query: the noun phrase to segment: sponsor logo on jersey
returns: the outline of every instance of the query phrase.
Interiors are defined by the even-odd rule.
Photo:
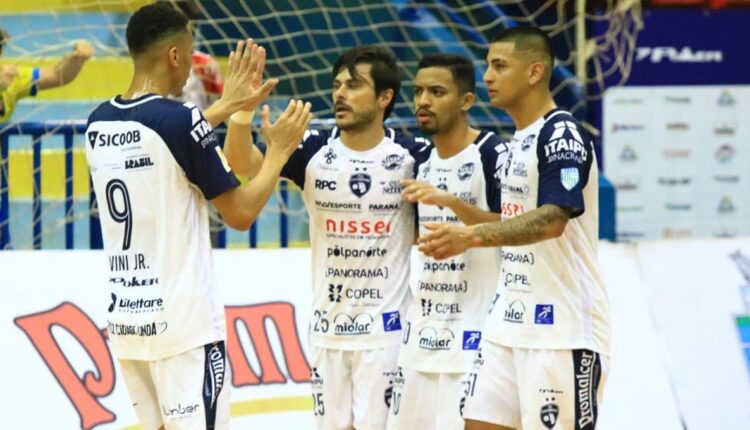
[[[431,260],[433,261],[425,261],[423,265],[423,271],[428,272],[434,273],[441,272],[461,272],[466,269],[466,264],[463,262],[452,260],[450,262]]]
[[[563,391],[551,389],[541,389],[538,391],[544,395],[544,403],[540,410],[540,418],[542,423],[546,428],[551,429],[555,427],[558,420],[559,412],[559,406],[555,403],[557,395],[563,394]]]
[[[478,350],[481,338],[481,331],[463,331],[463,335],[462,350]]]
[[[483,356],[482,354],[481,345],[478,349],[473,361],[473,366],[476,368],[483,366],[484,362]]]
[[[373,319],[371,315],[365,313],[361,313],[354,316],[349,315],[346,313],[338,313],[333,321],[334,325],[334,334],[338,336],[344,336],[370,334],[372,327]]]
[[[163,311],[164,300],[160,298],[156,299],[146,299],[142,298],[136,299],[121,298],[118,300],[117,294],[111,293],[112,302],[108,309],[110,313],[115,311],[119,312],[132,313],[145,313],[150,312]]]
[[[739,233],[735,228],[729,227],[719,227],[713,230],[713,236],[717,238],[730,238],[737,237]]]
[[[151,286],[159,284],[159,278],[137,278],[135,275],[127,279],[122,277],[110,277],[109,282],[115,287],[121,287],[125,288]]]
[[[356,173],[351,176],[349,181],[350,189],[354,195],[360,198],[364,196],[370,190],[371,186],[371,175],[364,173]]]
[[[465,293],[468,289],[468,284],[465,280],[458,283],[438,282],[427,282],[419,281],[419,291],[426,291],[444,293]]]
[[[371,203],[368,205],[369,211],[381,214],[386,213],[391,213],[396,212],[401,209],[401,202],[393,202],[389,203]]]
[[[457,196],[460,200],[468,203],[474,206],[476,206],[478,201],[477,197],[473,196],[471,192],[466,191],[464,192],[460,192]]]
[[[330,302],[335,302],[337,303],[341,301],[343,286],[342,284],[328,284],[328,297]]]
[[[454,334],[450,329],[444,328],[438,329],[431,327],[423,327],[419,333],[419,340],[418,344],[420,348],[431,350],[449,350],[455,338]]]
[[[330,181],[326,180],[316,179],[314,183],[315,189],[335,191],[337,187],[337,185],[336,181]]]
[[[403,165],[405,157],[404,155],[395,154],[391,154],[387,156],[382,162],[382,166],[387,170],[395,170],[399,168]]]
[[[448,191],[448,187],[446,183],[445,182],[441,182],[437,185],[436,186],[437,188],[442,190],[444,191]]]
[[[421,298],[422,314],[423,317],[431,315],[433,303],[431,299]]]
[[[212,128],[206,120],[202,120],[193,127],[190,133],[191,136],[195,142],[200,142],[202,147],[206,147],[211,140],[204,139],[212,133]]]
[[[473,176],[475,169],[475,163],[469,162],[461,166],[458,171],[458,176],[459,180],[464,181],[469,179]]]
[[[714,62],[719,63],[723,62],[723,51],[719,50],[694,50],[689,46],[684,46],[680,48],[673,46],[657,46],[653,47],[640,47],[636,48],[636,62],[640,62],[648,59],[649,62],[656,64],[663,62],[661,61],[676,63],[710,63]]]
[[[513,175],[521,177],[527,177],[528,175],[528,171],[524,162],[517,162],[513,164],[513,169],[512,171]]]
[[[615,188],[619,191],[637,191],[639,188],[640,180],[636,178],[623,178],[615,181]]]
[[[88,132],[88,141],[92,149],[96,147],[120,147],[140,142],[141,136],[140,130],[130,130],[118,133],[112,133],[110,134],[93,130]]]
[[[546,325],[550,325],[554,324],[554,306],[551,304],[537,304],[535,307],[535,324]]]
[[[524,139],[521,144],[521,148],[522,152],[525,152],[529,150],[534,144],[536,140],[536,136],[537,135],[533,134],[524,138]]]
[[[155,166],[150,157],[145,156],[147,157],[133,158],[125,160],[124,166],[126,170]]]
[[[514,273],[507,271],[503,269],[503,273],[502,277],[506,286],[511,284],[527,286],[531,286],[528,280],[528,275],[523,273]]]
[[[646,237],[646,231],[641,231],[624,230],[616,232],[616,236],[618,241],[625,241],[642,238]]]
[[[438,314],[448,315],[461,314],[462,312],[461,308],[459,303],[433,303],[432,299],[421,298],[422,316],[428,316],[433,313]]]
[[[399,180],[392,180],[387,182],[383,181],[380,182],[382,189],[383,194],[400,194],[402,190],[402,187]]]
[[[642,212],[645,210],[645,206],[641,205],[620,205],[622,206],[617,206],[616,210],[620,213],[633,213]]]
[[[391,223],[386,221],[354,220],[340,220],[326,219],[325,224],[326,233],[341,234],[381,235],[386,235],[391,233]]]
[[[553,125],[554,129],[548,143],[544,144],[544,149],[547,160],[550,163],[560,160],[573,160],[581,164],[587,160],[588,152],[583,142],[582,136],[579,132],[575,123],[571,121],[559,121]],[[571,136],[571,138],[565,138],[566,135]]]
[[[154,322],[138,325],[114,323],[108,321],[107,325],[107,329],[110,335],[121,336],[130,336],[151,337],[162,333],[166,330],[168,326],[167,322]]]
[[[344,268],[326,267],[325,276],[331,278],[362,279],[370,279],[377,278],[388,279],[389,272],[388,267],[380,268]]]
[[[376,288],[363,288],[357,289],[347,288],[345,291],[345,297],[352,299],[383,299],[380,289]]]
[[[564,168],[560,170],[560,179],[561,183],[565,189],[569,191],[573,189],[579,182],[579,170],[575,167],[570,167],[568,168]]]
[[[667,227],[662,230],[662,238],[689,238],[693,236],[693,231],[689,229],[671,228]]]
[[[729,144],[721,144],[716,150],[714,154],[715,159],[720,163],[726,163],[734,159],[736,152],[735,147]]]
[[[339,257],[344,259],[355,258],[361,258],[384,257],[387,253],[387,249],[374,247],[358,249],[341,247],[339,246],[336,246],[327,248],[327,257]]]
[[[352,202],[334,202],[318,200],[315,200],[315,205],[316,209],[319,209],[336,212],[349,212],[356,213],[361,212],[362,207],[360,203]]]
[[[613,104],[620,105],[634,105],[643,104],[644,100],[641,98],[618,98],[613,100]]]
[[[208,404],[208,410],[214,410],[217,401],[225,380],[226,362],[226,353],[223,341],[214,344],[205,346],[206,356],[206,362],[205,366],[206,374],[204,381],[203,393],[204,399],[204,404]]]
[[[522,301],[518,300],[514,300],[508,304],[508,306],[504,314],[504,320],[508,322],[520,324],[524,322],[524,316],[526,309],[525,305]]]
[[[400,311],[394,311],[392,312],[385,312],[382,314],[382,318],[384,326],[384,332],[397,331],[402,329],[400,319]]]
[[[535,261],[533,252],[523,253],[519,253],[508,251],[501,249],[501,257],[504,262],[513,263],[519,263],[533,265]]]
[[[333,163],[333,161],[337,158],[337,154],[334,151],[332,147],[329,147],[323,156],[325,160],[325,164],[329,165]]]

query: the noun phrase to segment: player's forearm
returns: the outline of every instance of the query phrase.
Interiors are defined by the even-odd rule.
[[[227,119],[230,115],[237,110],[232,110],[234,106],[231,106],[221,99],[218,99],[207,108],[205,110],[203,113],[204,116],[211,126],[212,128],[216,127]]]
[[[479,224],[473,228],[473,234],[479,246],[516,246],[527,245],[558,237],[562,234],[570,216],[569,210],[551,204],[547,204],[524,214],[505,221]]]
[[[224,153],[232,169],[236,174],[249,177],[253,177],[257,175],[263,162],[263,156],[259,149],[253,143],[253,138],[251,130],[251,124],[240,124],[230,119],[224,146]]]
[[[488,223],[501,220],[501,216],[500,214],[483,210],[476,206],[464,201],[457,197],[455,197],[451,202],[449,209],[466,225],[473,225],[483,223]]]
[[[267,202],[274,190],[280,174],[283,163],[271,161],[266,161],[263,164],[257,176],[240,188],[240,198],[237,206],[240,211],[239,223],[235,223],[234,228],[240,230],[247,230],[255,220]]]

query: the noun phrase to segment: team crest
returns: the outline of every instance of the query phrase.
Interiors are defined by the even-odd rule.
[[[99,132],[97,131],[90,131],[88,134],[88,140],[90,145],[92,149],[94,149],[96,140],[98,136]]]
[[[555,427],[558,418],[559,410],[558,406],[553,403],[548,403],[543,405],[540,411],[540,417],[543,424],[546,428],[551,429]]]
[[[468,179],[471,178],[474,173],[475,168],[475,164],[471,162],[463,165],[462,165],[458,171],[458,178],[463,181]]]
[[[366,194],[370,190],[371,186],[371,178],[369,174],[361,173],[356,173],[350,177],[349,185],[351,190],[356,196],[360,198]]]
[[[560,176],[561,182],[565,189],[569,191],[573,189],[579,182],[579,173],[577,168],[572,167],[570,168],[564,168],[560,170]]]
[[[523,141],[521,145],[521,149],[524,153],[530,149],[536,138],[536,135],[531,135],[526,137]]]

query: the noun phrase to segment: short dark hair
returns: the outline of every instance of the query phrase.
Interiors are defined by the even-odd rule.
[[[143,53],[154,44],[168,37],[183,31],[187,31],[188,21],[187,17],[167,4],[161,3],[155,3],[149,5],[143,6],[132,15],[128,23],[126,31],[126,36],[129,53],[134,57]]]
[[[192,0],[157,0],[158,3],[162,3],[167,4],[184,14],[189,20],[195,20],[201,17],[201,11],[197,4]]]
[[[459,90],[462,94],[468,92],[474,92],[476,83],[475,78],[475,71],[472,62],[465,57],[459,55],[447,53],[437,53],[424,56],[419,62],[417,70],[432,67],[439,67],[449,69],[455,82],[456,82]]]
[[[551,76],[551,72],[554,65],[554,54],[551,40],[547,33],[537,27],[527,26],[521,26],[503,30],[494,36],[491,43],[510,42],[514,43],[514,50],[526,53],[530,53],[536,60],[541,61],[546,65],[549,70],[548,77]]]
[[[341,69],[346,68],[354,78],[357,74],[355,66],[362,63],[371,65],[370,75],[374,82],[376,96],[380,94],[385,90],[389,89],[393,90],[393,97],[391,103],[386,107],[384,119],[388,118],[393,109],[400,90],[401,82],[401,76],[396,57],[394,53],[388,49],[380,46],[372,45],[362,45],[346,50],[338,59],[333,67],[333,76],[337,76]]]

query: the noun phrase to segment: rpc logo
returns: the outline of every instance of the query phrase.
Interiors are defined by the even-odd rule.
[[[336,181],[330,181],[318,179],[316,179],[315,182],[315,189],[335,191],[337,187],[337,185]]]

